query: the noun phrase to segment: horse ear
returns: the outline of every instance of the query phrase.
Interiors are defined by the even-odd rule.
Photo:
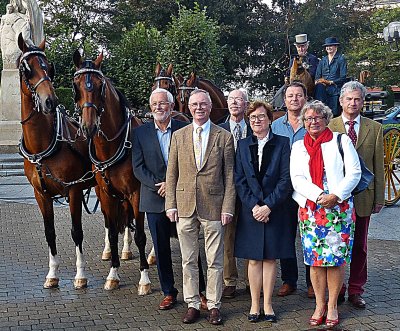
[[[161,71],[161,65],[158,61],[156,64],[155,71],[155,77],[158,77]]]
[[[79,69],[81,67],[82,63],[82,57],[80,51],[78,49],[74,52],[73,57],[73,61],[77,69]]]
[[[25,53],[27,51],[27,47],[24,39],[23,38],[22,34],[21,32],[18,36],[18,43],[19,49],[23,52],[21,53]]]
[[[195,81],[196,79],[196,74],[194,72],[191,72],[191,74],[189,76],[188,80],[187,80],[190,87]]]
[[[100,53],[94,62],[93,62],[96,68],[99,69],[100,69],[101,64],[103,60],[103,51],[100,52]]]
[[[41,51],[44,51],[45,49],[45,45],[46,41],[45,38],[44,38],[38,47]]]
[[[170,63],[167,69],[166,75],[167,74],[168,76],[172,76],[173,66],[173,65],[174,64]]]

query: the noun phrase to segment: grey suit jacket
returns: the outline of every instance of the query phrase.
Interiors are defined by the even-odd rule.
[[[136,128],[133,132],[132,137],[132,157],[133,171],[135,176],[141,183],[140,205],[139,206],[140,211],[158,213],[165,211],[165,199],[157,194],[158,188],[154,184],[164,182],[166,178],[166,173],[167,167],[164,161],[159,143],[155,126],[152,121]],[[178,121],[171,119],[171,129],[172,133],[188,124],[183,122]]]
[[[362,217],[366,217],[371,215],[374,205],[379,204],[383,205],[385,188],[384,183],[384,164],[383,141],[383,136],[382,125],[377,122],[361,116],[360,128],[357,140],[356,150],[363,159],[366,165],[375,175],[374,180],[366,190],[358,194],[354,197],[355,207],[358,216]],[[332,131],[337,132],[346,133],[345,126],[341,116],[340,116],[331,120],[328,126]]]
[[[199,217],[209,220],[217,221],[221,221],[221,213],[229,213],[233,215],[235,211],[235,200],[236,196],[234,182],[234,147],[232,135],[224,129],[217,126],[211,122],[209,138],[202,167],[198,170],[196,166],[193,143],[193,125],[188,126],[175,132],[172,138],[167,172],[166,189],[166,210],[174,208],[178,210],[178,217],[191,217],[196,210]]]

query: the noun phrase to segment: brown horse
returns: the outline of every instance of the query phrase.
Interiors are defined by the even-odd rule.
[[[310,98],[314,96],[314,92],[315,84],[313,79],[308,71],[309,66],[307,62],[305,62],[306,57],[302,56],[296,56],[293,61],[292,67],[290,69],[290,84],[294,81],[299,81],[303,83],[306,87],[307,89],[307,94]]]
[[[188,103],[191,92],[196,89],[202,89],[208,92],[210,95],[212,103],[212,109],[210,114],[210,118],[212,122],[218,124],[224,122],[229,114],[227,102],[225,97],[223,93],[214,83],[209,80],[199,77],[197,77],[195,73],[191,73],[187,79],[183,79],[182,77],[178,77],[179,82],[177,102],[179,106],[179,111],[191,117],[191,114],[189,110]]]
[[[109,79],[104,76],[100,69],[104,54],[99,55],[95,61],[83,60],[80,53],[75,51],[73,58],[77,70],[74,75],[73,84],[75,95],[75,105],[80,117],[82,130],[89,139],[89,155],[93,164],[93,169],[99,188],[98,193],[111,247],[111,268],[104,287],[108,290],[117,289],[119,285],[118,269],[120,265],[118,253],[118,232],[122,232],[134,217],[136,228],[134,238],[139,251],[141,277],[138,289],[139,296],[151,293],[151,285],[148,275],[148,265],[145,254],[146,237],[144,229],[144,214],[139,212],[140,182],[134,177],[131,162],[131,144],[130,139],[131,129],[141,124],[137,118],[132,116],[125,98],[111,83]]]
[[[43,288],[53,288],[58,286],[59,282],[58,270],[60,262],[57,254],[54,218],[53,199],[60,197],[66,197],[69,203],[72,225],[71,233],[75,246],[77,272],[74,281],[75,288],[83,288],[87,286],[87,279],[85,273],[85,262],[82,249],[83,235],[81,219],[82,211],[83,189],[95,184],[88,154],[86,141],[78,141],[78,126],[69,121],[57,105],[58,101],[52,82],[54,71],[53,66],[48,62],[44,52],[45,46],[45,40],[37,47],[29,47],[20,35],[18,39],[18,45],[22,52],[19,62],[21,105],[21,112],[22,136],[19,148],[24,158],[24,171],[34,190],[35,197],[43,217],[45,230],[45,234],[49,249],[49,269]]]

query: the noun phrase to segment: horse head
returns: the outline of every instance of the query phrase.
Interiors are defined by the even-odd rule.
[[[307,93],[309,96],[313,96],[314,90],[315,84],[314,86],[314,81],[311,76],[308,70],[310,66],[308,60],[306,56],[297,56],[293,59],[293,63],[291,68],[290,69],[290,82],[296,81],[300,81],[301,82],[305,85],[307,89]]]
[[[74,73],[73,84],[75,110],[80,117],[80,124],[83,131],[87,137],[92,137],[99,128],[100,118],[104,110],[104,106],[106,89],[106,81],[105,77],[101,71],[101,64],[103,59],[103,55],[102,51],[94,61],[86,59],[84,60],[80,52],[76,50],[73,56],[73,61],[76,67],[76,72]]]
[[[22,92],[25,96],[29,96],[33,99],[35,111],[41,111],[45,114],[55,112],[58,102],[52,82],[54,77],[55,70],[53,64],[48,61],[44,52],[45,48],[45,40],[42,41],[38,47],[37,47],[32,44],[27,44],[23,38],[21,33],[18,38],[18,46],[22,53],[18,61],[19,71],[21,84],[20,87]]]
[[[196,73],[192,72],[186,79],[181,76],[178,76],[179,85],[178,90],[178,94],[177,101],[179,109],[180,112],[188,115],[191,116],[188,105],[191,92],[196,89],[197,89],[198,79],[196,75]]]
[[[177,93],[177,84],[176,79],[173,75],[173,64],[169,64],[167,68],[167,69],[162,68],[159,62],[156,65],[155,74],[154,85],[153,83],[152,90],[156,88],[161,88],[167,90],[175,97],[176,97]]]

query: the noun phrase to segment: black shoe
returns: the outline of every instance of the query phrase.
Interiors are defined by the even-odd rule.
[[[260,313],[255,313],[257,314],[248,314],[248,321],[252,323],[255,323],[259,321],[260,319]]]
[[[264,321],[265,321],[273,323],[277,323],[277,319],[275,314],[266,314],[264,317]]]

